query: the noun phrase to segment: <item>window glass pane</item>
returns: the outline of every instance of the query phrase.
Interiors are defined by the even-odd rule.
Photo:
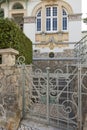
[[[67,17],[64,17],[63,20],[63,30],[67,30]]]
[[[41,31],[41,19],[37,19],[37,31]]]
[[[62,17],[63,15],[62,22],[63,30],[67,30],[67,19],[68,21],[67,13],[65,9],[63,9],[62,12]]]
[[[37,24],[37,31],[41,31],[41,9],[37,14],[37,20],[36,18],[37,22],[36,21]]]
[[[51,16],[51,7],[47,7],[49,8],[46,8],[46,16]]]
[[[46,30],[49,31],[51,30],[51,20],[52,19],[48,18],[46,20]]]
[[[41,17],[41,11],[39,11],[37,15],[37,17]]]
[[[47,7],[46,10],[46,31],[57,31],[57,7],[53,6],[49,6],[51,7]]]
[[[63,15],[63,16],[68,14],[66,12],[63,8],[63,13],[62,11]]]
[[[57,30],[57,18],[53,18],[53,30]]]
[[[57,7],[53,7],[53,16],[57,16]]]

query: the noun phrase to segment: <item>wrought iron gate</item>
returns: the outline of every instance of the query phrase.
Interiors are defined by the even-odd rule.
[[[86,64],[82,64],[78,63],[78,64],[67,65],[65,66],[61,69],[59,68],[52,72],[51,68],[47,67],[45,71],[43,71],[40,69],[33,67],[34,66],[29,67],[32,69],[28,69],[28,67],[23,64],[22,67],[22,80],[23,100],[23,116],[33,120],[36,120],[40,122],[61,128],[61,130],[82,130],[85,122],[85,117],[87,110],[86,106],[87,106],[86,100],[87,98],[87,69]]]

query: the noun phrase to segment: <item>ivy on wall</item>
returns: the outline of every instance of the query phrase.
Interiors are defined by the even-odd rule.
[[[0,19],[0,47],[1,49],[6,48],[13,48],[19,51],[19,55],[23,56],[22,55],[25,57],[25,62],[26,64],[30,64],[32,61],[32,43],[25,35],[21,30],[17,24],[12,20],[6,19]]]

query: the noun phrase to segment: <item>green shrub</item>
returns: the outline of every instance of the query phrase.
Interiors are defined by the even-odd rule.
[[[22,54],[25,58],[25,62],[26,64],[30,64],[32,61],[32,43],[25,35],[19,27],[13,20],[5,19],[0,19],[0,49],[9,48],[13,48],[19,51],[19,55],[21,55],[22,57]]]

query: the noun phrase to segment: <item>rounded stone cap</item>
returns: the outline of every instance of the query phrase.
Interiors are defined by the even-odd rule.
[[[7,53],[13,54],[14,55],[18,55],[20,53],[18,51],[12,48],[8,48],[4,49],[0,49],[0,55]]]
[[[10,48],[6,48],[8,49],[0,49],[1,60],[0,58],[1,62],[1,65],[5,65],[10,66],[15,65],[16,61],[16,55],[20,54],[19,53],[17,50]]]

